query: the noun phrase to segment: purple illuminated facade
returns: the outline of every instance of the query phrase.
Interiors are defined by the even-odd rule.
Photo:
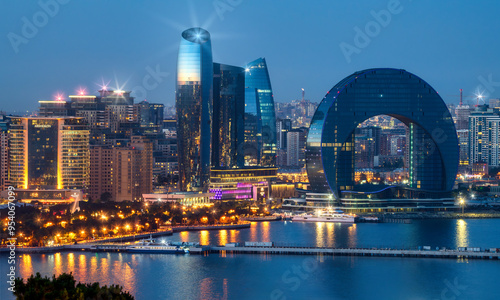
[[[253,167],[251,168],[227,169],[212,169],[210,181],[210,193],[215,194],[211,200],[230,201],[246,201],[265,202],[269,197],[270,183],[276,180],[277,168],[265,168]]]

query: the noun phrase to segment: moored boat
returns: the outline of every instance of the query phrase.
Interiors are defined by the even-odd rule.
[[[342,211],[338,209],[327,209],[325,210],[317,210],[315,214],[305,213],[293,216],[291,221],[308,222],[329,222],[350,223],[355,223],[357,216],[352,214],[346,214]]]
[[[127,252],[136,253],[148,253],[169,254],[185,254],[189,253],[189,248],[173,245],[166,241],[162,242],[158,242],[151,238],[149,239],[143,240],[133,244],[126,247]]]

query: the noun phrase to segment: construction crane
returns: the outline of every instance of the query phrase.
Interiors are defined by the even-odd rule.
[[[463,98],[468,98],[473,99],[478,97],[476,96],[477,97],[471,96],[463,96],[463,89],[459,89],[460,93],[459,95],[446,95],[446,97],[450,97],[459,98],[459,106],[463,106]]]

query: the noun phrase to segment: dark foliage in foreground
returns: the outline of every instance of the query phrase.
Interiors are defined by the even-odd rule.
[[[15,293],[16,299],[25,300],[74,300],[132,300],[135,298],[127,292],[119,285],[101,286],[96,282],[91,284],[77,283],[72,274],[63,273],[57,277],[54,274],[52,278],[46,277],[41,277],[39,272],[27,279],[26,284],[22,278],[15,279]]]

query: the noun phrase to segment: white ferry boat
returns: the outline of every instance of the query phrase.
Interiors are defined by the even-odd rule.
[[[172,245],[168,242],[158,242],[151,238],[149,239],[143,240],[134,244],[127,246],[127,252],[134,253],[151,253],[172,254],[185,254],[189,253],[189,249],[187,248]]]
[[[315,214],[311,214],[307,213],[296,215],[292,217],[292,221],[309,222],[328,222],[351,223],[355,223],[357,216],[352,214],[346,214],[342,211],[338,209],[333,210],[318,210]]]

